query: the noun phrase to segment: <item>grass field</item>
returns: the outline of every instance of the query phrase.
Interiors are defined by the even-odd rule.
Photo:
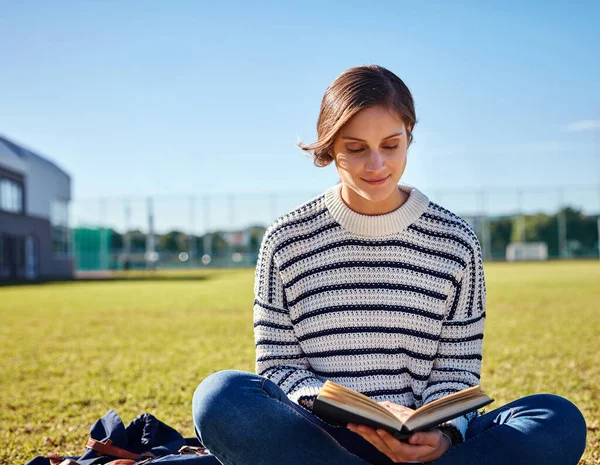
[[[151,413],[188,436],[193,436],[191,417],[191,396],[200,379],[217,370],[231,368],[253,371],[252,296],[253,269],[158,273],[150,279],[134,273],[112,281],[51,283],[41,285],[0,287],[0,447],[0,464],[22,464],[34,456],[57,452],[69,455],[82,455],[91,424],[109,409],[117,410],[126,425],[142,412]],[[600,263],[590,261],[511,264],[485,264],[488,294],[482,385],[496,400],[491,409],[530,393],[551,392],[567,397],[580,407],[588,423],[588,445],[582,464],[600,464]]]

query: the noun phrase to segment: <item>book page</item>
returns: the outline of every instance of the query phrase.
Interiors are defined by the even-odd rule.
[[[348,406],[353,406],[383,417],[387,417],[391,421],[399,421],[394,414],[367,396],[344,386],[337,384],[327,380],[321,390],[318,397],[324,400],[330,401],[328,400],[334,401],[338,404]]]
[[[440,408],[440,407],[463,402],[472,398],[477,398],[482,396],[486,396],[481,389],[479,385],[478,385],[448,395],[427,404],[414,411],[411,415],[411,417],[415,417],[433,410]]]
[[[340,403],[333,399],[327,398],[323,398],[322,401],[334,407],[336,407],[360,417],[373,420],[387,426],[388,427],[400,431],[403,426],[401,422],[393,416],[382,415],[380,411],[376,410],[371,410],[369,411],[360,405]],[[359,419],[353,420],[362,424]]]
[[[475,410],[488,404],[493,401],[486,394],[459,402],[440,404],[434,409],[423,412],[417,416],[413,415],[405,422],[405,426],[411,431],[422,429],[425,427],[429,428],[434,427],[439,424],[467,413]]]

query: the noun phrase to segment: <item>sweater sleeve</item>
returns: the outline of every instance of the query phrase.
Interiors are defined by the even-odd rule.
[[[481,250],[479,242],[474,237],[471,258],[455,283],[446,303],[446,311],[437,352],[431,375],[423,394],[423,405],[447,395],[480,384],[480,376],[482,360],[482,348],[485,314],[486,289]],[[476,411],[450,421],[445,424],[457,428],[464,441],[469,421],[478,415]]]
[[[275,258],[273,241],[269,238],[270,234],[269,229],[262,241],[256,268],[254,291],[254,332],[256,355],[256,373],[273,381],[282,389],[291,401],[311,411],[312,403],[324,382],[314,374],[296,336],[287,305],[283,283]]]

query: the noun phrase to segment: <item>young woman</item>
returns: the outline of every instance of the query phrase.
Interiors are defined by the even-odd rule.
[[[194,424],[199,438],[223,465],[307,465],[312,464],[355,465],[432,462],[439,465],[534,464],[576,465],[585,448],[586,424],[579,410],[568,400],[549,394],[528,396],[485,414],[476,412],[454,419],[433,430],[413,434],[407,444],[385,432],[362,425],[334,426],[311,414],[312,402],[326,378],[370,396],[398,416],[448,394],[479,384],[485,311],[485,284],[480,243],[470,226],[461,218],[431,201],[416,188],[398,184],[404,172],[416,120],[412,95],[402,80],[386,69],[378,66],[363,66],[346,70],[326,89],[317,125],[318,141],[300,148],[312,153],[317,167],[334,163],[342,182],[274,222],[264,236],[256,269],[254,315],[257,374],[231,370],[211,374],[198,386],[193,399]]]

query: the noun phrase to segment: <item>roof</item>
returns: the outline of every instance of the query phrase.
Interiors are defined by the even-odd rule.
[[[28,158],[33,158],[42,162],[46,164],[53,169],[57,171],[70,178],[70,175],[62,169],[54,162],[12,141],[1,135],[0,136],[0,142],[2,142],[16,155],[26,163]]]

